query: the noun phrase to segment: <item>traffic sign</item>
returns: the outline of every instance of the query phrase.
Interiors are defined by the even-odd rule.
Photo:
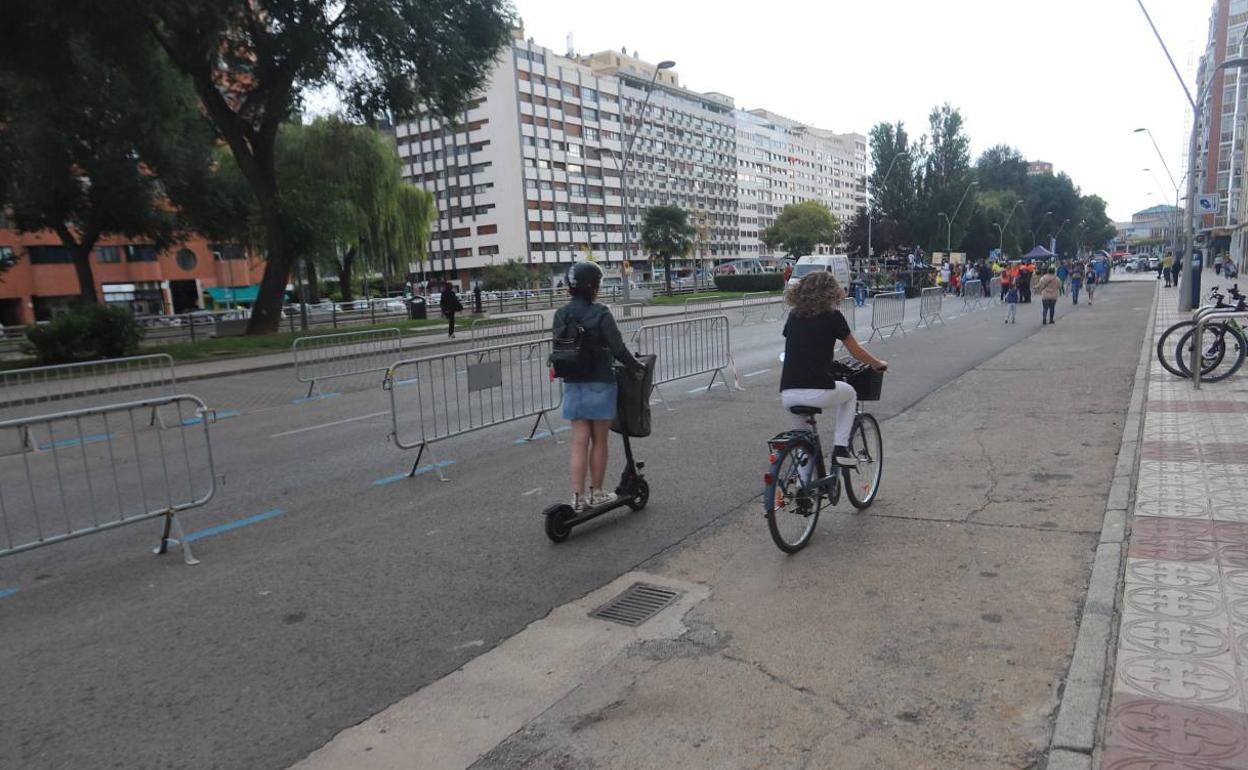
[[[1220,196],[1216,195],[1198,195],[1196,201],[1197,211],[1202,214],[1215,214],[1219,212],[1220,208]]]

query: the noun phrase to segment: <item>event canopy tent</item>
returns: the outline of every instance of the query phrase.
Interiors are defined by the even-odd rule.
[[[1033,260],[1048,259],[1055,256],[1053,253],[1042,245],[1036,245],[1032,250],[1022,256],[1021,259],[1029,259]]]

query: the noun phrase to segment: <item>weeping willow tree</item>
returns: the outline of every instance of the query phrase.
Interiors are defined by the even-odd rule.
[[[432,224],[436,218],[436,209],[433,195],[425,190],[405,182],[399,182],[397,186],[385,199],[386,209],[376,221],[376,226],[369,240],[376,258],[371,266],[382,269],[384,275],[391,277],[401,277],[415,270],[415,266],[424,262],[427,256],[427,250]]]

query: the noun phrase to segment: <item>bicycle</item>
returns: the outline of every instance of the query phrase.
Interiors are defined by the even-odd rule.
[[[1189,319],[1174,324],[1167,328],[1158,339],[1155,350],[1159,363],[1172,375],[1185,378],[1190,377],[1190,370],[1186,361],[1190,361],[1190,348],[1189,357],[1177,365],[1168,360],[1167,352],[1178,351],[1178,346],[1172,343],[1172,336],[1184,329],[1193,330],[1196,321]],[[1220,293],[1218,285],[1211,287],[1207,296],[1215,308],[1244,310],[1248,299],[1240,293],[1237,284],[1229,289],[1228,294],[1238,302],[1234,307],[1225,302],[1226,295]],[[1202,379],[1204,376],[1204,368],[1202,364]]]
[[[795,553],[805,547],[811,539],[825,500],[832,506],[838,505],[842,486],[852,506],[859,511],[870,507],[878,493],[883,471],[882,435],[876,418],[862,409],[862,400],[876,400],[883,374],[877,372],[874,394],[864,393],[859,399],[848,446],[849,454],[858,461],[854,467],[838,467],[829,475],[826,470],[825,457],[817,430],[816,417],[823,410],[817,407],[795,406],[790,408],[791,413],[806,416],[809,429],[792,430],[781,433],[769,440],[769,469],[764,475],[764,504],[769,530],[774,542],[785,553]]]
[[[1229,377],[1239,370],[1244,363],[1248,341],[1243,328],[1235,319],[1231,318],[1207,324],[1204,330],[1205,335],[1212,335],[1211,340],[1207,336],[1201,340],[1201,379],[1206,382],[1218,382]],[[1191,328],[1183,335],[1176,346],[1176,358],[1178,367],[1186,378],[1191,376],[1189,363],[1196,343],[1194,337],[1197,329]],[[1231,360],[1228,368],[1220,368],[1229,352]],[[1238,310],[1244,311],[1245,303],[1241,302]]]

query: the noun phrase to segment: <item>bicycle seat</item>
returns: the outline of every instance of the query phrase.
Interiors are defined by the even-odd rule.
[[[805,416],[822,414],[823,410],[820,408],[812,406],[799,405],[788,408],[792,414]]]

